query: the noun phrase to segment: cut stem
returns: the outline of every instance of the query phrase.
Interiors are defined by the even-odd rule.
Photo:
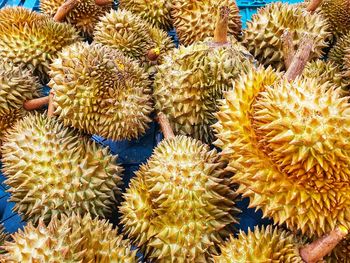
[[[217,43],[227,43],[228,41],[227,37],[228,31],[228,26],[230,10],[229,6],[223,5],[225,6],[221,6],[218,11],[216,24],[214,34],[214,42]]]
[[[113,0],[95,0],[95,4],[99,6],[104,6],[113,4]]]
[[[164,113],[160,112],[159,114],[158,112],[157,120],[159,124],[163,134],[164,138],[167,139],[174,138],[175,136],[168,119]]]
[[[68,14],[79,2],[79,0],[68,0],[62,4],[58,9],[54,17],[54,20],[57,22],[61,22],[65,19]]]
[[[160,54],[160,52],[159,48],[154,48],[152,49],[147,52],[147,56],[148,60],[152,61],[156,61],[158,58]]]
[[[54,109],[55,111],[53,101],[54,94],[52,90],[51,89],[49,96],[48,111],[48,113],[47,114],[50,119],[54,114]]]
[[[300,254],[303,260],[307,263],[315,263],[321,260],[325,256],[330,253],[337,244],[348,234],[348,230],[344,227],[339,227],[337,228],[326,235],[316,240],[310,244],[300,249]]]
[[[49,102],[49,96],[45,96],[45,97],[38,98],[27,101],[26,100],[23,104],[24,109],[28,111],[36,110],[48,104]]]
[[[285,67],[287,69],[289,68],[295,54],[295,49],[293,41],[293,36],[291,32],[287,29],[286,29],[283,34],[281,39],[282,41],[283,48],[283,52]]]
[[[310,12],[314,12],[318,7],[321,4],[322,0],[311,0],[311,1],[307,7],[306,10]]]

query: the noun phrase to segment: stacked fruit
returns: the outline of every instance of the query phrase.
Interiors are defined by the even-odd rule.
[[[0,9],[0,135],[2,168],[15,210],[29,224],[9,238],[0,228],[1,262],[138,262],[137,249],[151,262],[322,262],[350,262],[348,229],[350,225],[350,108],[348,93],[350,81],[350,0],[312,0],[301,4],[273,3],[259,10],[242,32],[238,6],[231,0],[120,0],[118,11],[110,0],[42,0],[40,14],[17,6]],[[109,149],[100,146],[90,138],[94,134],[113,140],[137,139],[145,133],[155,115],[164,137],[147,162],[140,167],[124,194],[121,189],[123,169]],[[240,197],[249,197],[250,207],[262,210],[264,216],[273,220],[275,226],[259,227],[235,237],[240,210],[235,206]],[[119,211],[122,234],[108,221],[114,211]],[[166,31],[175,27],[181,45],[177,49]],[[48,97],[40,96],[43,84],[51,88]]]

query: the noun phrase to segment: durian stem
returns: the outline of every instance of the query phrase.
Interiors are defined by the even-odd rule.
[[[79,0],[67,0],[59,7],[54,17],[54,20],[57,22],[62,22],[68,14],[79,2]]]
[[[158,58],[160,54],[159,49],[155,48],[154,48],[150,50],[149,50],[147,54],[147,56],[148,60],[152,61],[156,61]]]
[[[95,4],[99,6],[104,6],[109,5],[113,3],[113,0],[95,0]]]
[[[295,54],[295,48],[293,42],[293,34],[287,29],[286,29],[283,34],[281,40],[282,40],[283,48],[283,52],[285,67],[287,69],[289,68]]]
[[[285,75],[285,78],[290,81],[292,81],[303,72],[304,68],[310,57],[312,48],[313,48],[313,39],[308,36],[305,34],[301,40],[300,43],[299,47]]]
[[[310,12],[314,12],[318,7],[321,4],[322,0],[311,0],[311,1],[307,7],[306,10]]]
[[[28,111],[36,110],[48,104],[49,102],[49,96],[45,96],[45,97],[38,98],[26,101],[23,104],[24,109]]]
[[[159,124],[163,134],[164,138],[167,139],[174,138],[175,136],[168,119],[164,113],[160,112],[159,114],[158,112],[157,120]]]
[[[227,36],[228,32],[228,25],[229,19],[230,9],[228,6],[224,5],[225,6],[221,6],[218,11],[216,24],[214,34],[214,42],[217,43],[224,44],[228,42]]]
[[[348,230],[344,227],[337,227],[337,228],[326,235],[316,240],[310,244],[300,249],[300,254],[303,260],[307,263],[315,263],[323,259],[323,257],[330,253],[337,244],[344,238],[345,238],[348,233]]]
[[[50,119],[54,114],[54,109],[55,111],[53,101],[54,94],[52,90],[51,89],[49,96],[48,111],[48,113],[47,114]]]

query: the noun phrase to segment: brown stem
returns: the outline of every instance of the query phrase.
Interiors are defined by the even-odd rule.
[[[223,5],[225,6],[221,6],[219,10],[217,15],[217,19],[214,34],[214,42],[217,43],[227,43],[228,41],[227,36],[228,30],[228,26],[230,10],[229,6]]]
[[[321,4],[322,0],[311,0],[311,1],[307,7],[306,10],[310,12],[314,12],[318,7]]]
[[[337,244],[348,234],[348,230],[344,227],[337,227],[337,228],[326,235],[316,240],[310,244],[300,249],[300,254],[303,260],[307,263],[315,263],[322,259],[325,256],[330,253]]]
[[[26,100],[23,104],[24,109],[28,111],[35,110],[40,108],[48,104],[49,102],[49,96],[45,96],[45,97],[34,99],[27,101]]]
[[[50,119],[54,114],[54,107],[53,100],[54,94],[52,90],[51,89],[49,96],[48,112],[47,114]]]
[[[149,50],[147,54],[147,58],[151,61],[156,61],[158,58],[160,54],[160,52],[159,48],[154,48],[150,50]]]
[[[295,54],[295,50],[293,42],[293,36],[291,32],[287,29],[286,29],[283,34],[281,38],[283,47],[283,52],[285,67],[287,69],[289,68]]]
[[[299,47],[287,71],[285,75],[285,78],[290,81],[294,80],[295,78],[301,74],[305,67],[305,66],[309,59],[311,54],[311,51],[313,47],[313,39],[308,36],[305,34],[301,40],[300,43]]]
[[[79,2],[79,0],[67,0],[59,7],[54,17],[54,20],[57,22],[62,22],[68,14]]]
[[[164,113],[160,112],[159,114],[158,112],[157,120],[159,124],[163,134],[164,138],[167,139],[174,138],[175,136],[168,119]]]
[[[95,0],[95,4],[99,6],[103,6],[110,5],[113,3],[113,0]]]

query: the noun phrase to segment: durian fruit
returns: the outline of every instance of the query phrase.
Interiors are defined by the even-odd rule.
[[[339,89],[329,88],[329,84],[320,84],[314,79],[298,79],[292,82],[286,80],[278,81],[278,76],[270,69],[259,68],[241,77],[226,95],[217,114],[218,122],[215,127],[218,139],[214,144],[222,149],[222,158],[229,162],[227,170],[235,173],[231,181],[240,185],[237,192],[250,199],[250,207],[262,209],[264,216],[272,218],[276,224],[285,224],[290,230],[299,230],[309,237],[320,236],[331,231],[338,225],[348,228],[350,224],[350,188],[348,182],[350,175],[349,163],[350,151],[348,140],[350,133],[350,116],[348,97],[341,98]]]
[[[328,19],[328,23],[330,24],[333,34],[337,36],[341,35],[345,33],[350,32],[350,0],[323,0],[321,4],[321,10],[323,15]]]
[[[7,136],[2,148],[3,173],[7,179],[5,183],[10,187],[8,191],[11,193],[10,201],[15,202],[14,210],[22,215],[24,220],[30,220],[36,224],[41,217],[45,222],[49,222],[52,216],[75,213],[80,214],[90,213],[94,216],[104,217],[111,212],[111,207],[115,205],[116,196],[119,192],[120,176],[123,169],[116,163],[116,157],[109,154],[108,149],[99,147],[96,143],[81,135],[72,129],[66,128],[54,118],[47,118],[44,114],[34,113],[17,122]]]
[[[71,25],[64,23],[60,23],[54,22],[51,18],[22,7],[6,7],[0,10],[0,56],[3,60],[8,61],[21,66],[23,65],[34,71],[44,80],[48,71],[49,64],[56,55],[62,48],[75,42],[80,39],[76,30]]]
[[[242,22],[236,2],[232,0],[226,0],[222,1],[218,0],[200,0],[194,1],[182,0],[172,1],[173,6],[172,9],[173,22],[181,45],[189,45],[198,41],[202,41],[209,37],[213,36],[215,28],[216,13],[220,6],[225,5],[229,6],[230,10],[229,25],[229,33],[236,37],[241,33]]]
[[[101,6],[96,4],[94,0],[79,0],[77,5],[71,10],[65,18],[64,21],[75,26],[76,28],[86,36],[92,36],[95,26],[101,17],[107,12],[112,9],[112,3]],[[43,13],[53,17],[56,13],[59,8],[66,0],[41,0],[40,3],[40,9]]]
[[[231,184],[223,170],[225,164],[219,160],[219,156],[216,151],[196,140],[185,136],[178,136],[173,138],[165,139],[156,147],[153,154],[145,165],[141,166],[135,177],[131,181],[129,188],[125,194],[125,199],[120,208],[122,216],[121,223],[125,225],[123,231],[142,249],[149,260],[157,262],[208,262],[209,255],[217,253],[216,243],[221,242],[232,230],[233,224],[237,222],[235,216],[238,212],[234,205],[236,194],[231,188]]]
[[[267,5],[259,10],[257,14],[253,15],[252,20],[247,23],[247,27],[243,33],[243,43],[251,54],[262,64],[266,66],[271,65],[277,70],[285,70],[283,54],[282,36],[287,28],[292,33],[294,46],[298,46],[304,34],[307,34],[314,39],[313,41],[314,45],[312,51],[311,58],[319,58],[323,53],[322,49],[327,46],[327,41],[330,36],[330,31],[328,27],[327,20],[317,13],[307,13],[305,9],[300,6],[277,2]]]
[[[172,28],[171,7],[171,0],[150,0],[152,1],[146,0],[119,0],[119,8],[128,10],[138,15],[152,25],[162,29],[166,31],[170,30]]]
[[[300,238],[289,232],[270,225],[266,227],[263,226],[260,228],[256,226],[252,232],[249,228],[248,233],[240,232],[237,238],[230,237],[228,241],[221,246],[221,254],[214,257],[214,263],[252,263],[256,262],[263,263],[271,262],[296,263],[305,263],[299,254],[299,248],[305,244],[305,239]]]
[[[49,86],[54,90],[54,104],[56,108],[56,113],[65,125],[72,126],[90,134],[96,134],[110,139],[117,140],[137,138],[144,133],[151,121],[149,116],[152,111],[151,93],[148,76],[142,68],[135,62],[126,57],[118,51],[100,44],[89,44],[80,42],[64,49],[52,64],[50,73],[51,79]]]
[[[136,15],[126,10],[120,9],[117,11],[113,10],[101,18],[101,20],[97,25],[95,29],[94,36],[95,41],[119,50],[129,57],[137,60],[144,66],[148,68],[153,59],[148,57],[148,53],[153,51],[157,61],[160,64],[164,55],[170,50],[174,48],[174,44],[165,31],[151,25]]]
[[[0,255],[6,253],[6,252],[3,248],[4,243],[8,240],[9,240],[9,236],[6,232],[3,225],[1,223],[0,225]],[[1,257],[0,259],[1,261]]]
[[[93,219],[88,215],[83,217],[75,215],[70,217],[64,216],[60,220],[55,216],[47,227],[41,220],[36,228],[31,222],[21,230],[14,234],[12,242],[6,242],[4,247],[8,253],[3,256],[4,262],[19,262],[23,263],[40,262],[84,262],[105,263],[109,262],[124,263],[135,263],[138,261],[136,257],[136,251],[132,251],[128,240],[123,240],[122,236],[117,234],[117,229],[112,229],[112,225],[105,220]]]

